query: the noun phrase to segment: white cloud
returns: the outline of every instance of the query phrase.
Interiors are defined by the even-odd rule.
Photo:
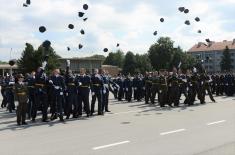
[[[143,1],[139,0],[115,0],[111,1],[107,0],[92,1],[86,0],[81,1],[73,0],[39,0],[41,1],[32,0],[32,5],[27,8],[22,7],[23,0],[9,3],[8,0],[0,0],[0,4],[9,4],[0,6],[0,60],[9,60],[9,51],[11,46],[15,52],[14,56],[18,58],[25,46],[25,42],[29,42],[33,44],[36,49],[41,42],[47,39],[51,40],[56,51],[63,57],[74,57],[85,56],[93,54],[105,54],[101,51],[106,47],[111,51],[116,50],[116,43],[120,43],[123,51],[130,51],[143,53],[147,51],[151,44],[153,44],[157,38],[151,34],[156,30],[158,31],[158,37],[163,36],[169,36],[175,41],[175,45],[181,45],[185,51],[198,41],[202,41],[209,37],[212,40],[218,41],[226,39],[231,41],[235,36],[235,32],[224,28],[225,25],[231,22],[229,15],[233,10],[225,10],[221,11],[221,6],[232,5],[235,1],[231,0],[220,1],[204,0],[180,0],[176,1],[168,0],[164,1],[156,0]],[[85,24],[77,15],[77,12],[82,9],[82,3],[89,3],[89,9],[87,12],[88,20]],[[180,4],[190,9],[190,13],[186,15],[177,11]],[[38,26],[45,25],[49,31],[41,35],[38,31]],[[75,25],[75,30],[68,30],[67,26],[70,22]],[[192,24],[190,27],[183,24],[186,19],[191,20]],[[202,19],[200,23],[193,22],[196,15]],[[86,36],[81,36],[79,32],[82,27],[86,32]],[[77,47],[80,42],[85,47],[79,51]],[[166,21],[160,24],[159,18],[164,17]],[[201,35],[197,34],[197,29],[201,29],[203,33]],[[71,51],[67,52],[67,46],[71,47]],[[174,9],[167,11],[166,8]],[[226,14],[227,11],[230,13]]]

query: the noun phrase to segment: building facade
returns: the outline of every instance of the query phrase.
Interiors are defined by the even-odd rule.
[[[191,55],[199,61],[203,60],[203,65],[205,68],[207,72],[220,72],[221,70],[220,63],[222,59],[223,53],[227,45],[229,49],[233,60],[233,71],[235,71],[235,39],[232,41],[227,41],[225,40],[221,42],[211,42],[207,44],[202,42],[200,42],[192,47],[187,53]]]
[[[102,65],[102,69],[103,69],[107,72],[112,76],[116,76],[121,72],[121,68],[117,67],[119,66],[106,65]]]
[[[96,68],[99,69],[102,67],[103,60],[94,58],[63,58],[59,59],[60,61],[60,67],[62,70],[66,70],[66,61],[69,60],[70,60],[70,70],[71,70],[75,73],[79,73],[79,70],[82,68],[86,69],[88,72],[92,72],[92,70]]]
[[[1,76],[6,76],[8,73],[10,76],[11,72],[12,74],[17,72],[18,70],[18,66],[17,65],[11,66],[8,64],[0,64],[0,70]]]

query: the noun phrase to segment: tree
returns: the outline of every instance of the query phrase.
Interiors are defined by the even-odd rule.
[[[0,61],[0,64],[8,64],[8,62]]]
[[[106,58],[104,55],[100,55],[96,54],[88,57],[85,58],[87,58],[100,59],[104,61]]]
[[[54,69],[59,67],[59,61],[60,55],[59,57],[51,46],[48,50],[43,49],[45,48],[41,46],[36,50],[35,51],[33,47],[31,44],[27,43],[26,44],[25,50],[22,53],[21,57],[18,61],[17,63],[19,67],[19,69],[26,73],[33,71],[34,71],[39,67],[40,67],[46,55],[50,56],[49,57],[48,60],[48,64],[46,69],[47,73],[51,72]]]
[[[145,73],[147,71],[152,71],[152,66],[149,58],[147,54],[143,54],[143,55],[136,54],[135,56],[136,60],[136,63],[137,67],[136,72],[143,73]]]
[[[174,42],[168,37],[162,37],[158,39],[157,43],[153,44],[150,48],[148,52],[149,58],[153,67],[155,70],[164,69],[168,69],[170,67],[170,63],[172,59],[174,48],[173,46]]]
[[[125,57],[124,54],[121,50],[116,51],[118,52],[112,53],[114,52],[109,53],[109,54],[106,58],[103,64],[106,65],[110,65],[117,66],[121,68],[123,67],[124,57]]]
[[[60,65],[59,58],[60,58],[59,54],[58,56],[52,47],[51,47],[47,50],[45,50],[45,48],[41,46],[40,45],[37,51],[35,51],[35,57],[37,58],[35,64],[37,64],[38,67],[41,66],[41,65],[44,60],[46,55],[48,56],[48,63],[46,69],[46,71],[48,74],[52,72],[51,71],[59,67]]]
[[[183,59],[181,67],[182,70],[185,71],[188,69],[192,69],[195,65],[196,63],[196,59],[192,56],[185,53]]]
[[[21,57],[18,61],[17,63],[20,70],[21,70],[26,73],[26,72],[30,72],[36,69],[37,65],[35,62],[36,62],[35,53],[34,49],[32,45],[28,43],[26,43],[26,46],[24,51],[22,52]]]
[[[231,54],[229,49],[227,45],[223,53],[222,59],[220,63],[221,69],[223,71],[232,71],[230,70],[234,68],[233,67],[232,65],[233,59],[231,58]]]
[[[124,74],[128,74],[129,73],[133,75],[134,74],[138,71],[137,68],[137,64],[135,56],[132,52],[128,51],[130,52],[127,52],[127,53],[124,60],[123,68],[123,72]]]
[[[186,55],[180,47],[174,49],[172,59],[170,63],[170,69],[172,69],[174,67],[178,67],[179,64],[184,62],[186,57]]]

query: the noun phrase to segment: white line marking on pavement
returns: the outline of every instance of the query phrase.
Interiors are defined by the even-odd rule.
[[[222,123],[227,121],[225,120],[220,120],[222,121],[210,122],[212,123],[207,123],[208,126],[211,125]]]
[[[111,144],[100,146],[92,148],[93,150],[97,150],[106,148],[119,145],[123,144],[130,143],[130,141],[121,141],[123,142],[119,142]]]
[[[179,129],[177,130],[165,132],[160,133],[160,135],[163,135],[161,136],[165,135],[179,132],[185,131],[187,129]]]

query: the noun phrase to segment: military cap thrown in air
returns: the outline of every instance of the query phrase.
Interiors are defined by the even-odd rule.
[[[188,20],[186,20],[185,23],[186,25],[190,25],[190,21]]]
[[[195,19],[196,22],[199,22],[200,20],[199,16],[198,18],[197,16]]]
[[[83,47],[82,43],[81,45],[80,43],[78,47],[80,48],[78,49],[80,49],[84,48]]]
[[[30,0],[26,0],[26,4],[29,5],[31,4],[31,1]]]
[[[185,9],[184,12],[185,14],[189,13],[189,9]]]
[[[206,42],[209,43],[211,42],[209,38],[205,39]]]
[[[44,26],[40,26],[39,29],[40,32],[43,33],[46,31],[46,27]]]
[[[88,5],[86,4],[84,4],[83,7],[84,10],[88,10]]]
[[[181,12],[184,12],[185,8],[184,7],[180,7],[177,9]]]
[[[104,50],[104,52],[108,52],[108,48],[104,48],[103,52]]]
[[[85,13],[83,12],[78,12],[78,16],[81,17],[83,17]]]
[[[85,33],[86,32],[82,29],[81,28],[80,32],[83,36]]]
[[[51,47],[51,42],[49,40],[45,40],[42,45],[44,48],[49,49],[50,45]]]
[[[68,27],[70,29],[74,29],[74,25],[73,24],[69,24]]]
[[[153,34],[155,37],[157,35],[157,31],[156,30]]]

